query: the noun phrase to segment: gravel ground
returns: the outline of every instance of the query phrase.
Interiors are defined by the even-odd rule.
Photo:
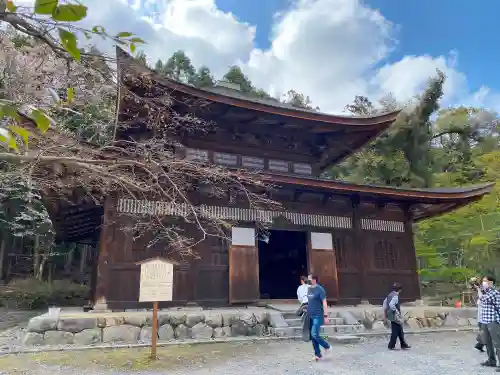
[[[26,326],[28,322],[32,317],[42,314],[42,311],[30,310],[11,310],[0,307],[0,333],[5,330],[18,326]]]
[[[475,335],[470,333],[446,333],[426,335],[409,336],[409,341],[412,346],[410,351],[395,351],[391,352],[386,349],[387,340],[380,338],[367,338],[361,343],[350,345],[335,345],[330,356],[317,363],[310,362],[312,351],[309,343],[295,342],[275,342],[264,344],[253,344],[238,348],[233,344],[227,344],[221,349],[228,352],[214,359],[210,354],[198,362],[194,360],[184,361],[179,357],[179,364],[172,368],[162,371],[142,370],[133,372],[108,368],[92,367],[73,369],[65,365],[49,365],[38,362],[29,364],[24,360],[25,366],[3,373],[7,374],[46,375],[65,375],[69,372],[85,375],[126,375],[130,374],[155,375],[165,374],[184,375],[209,375],[213,374],[236,375],[276,375],[283,374],[312,375],[319,374],[354,375],[380,375],[393,374],[418,375],[434,373],[441,375],[455,375],[458,370],[461,375],[477,375],[494,373],[493,369],[483,368],[478,364],[485,359],[485,355],[479,353],[474,349]],[[212,345],[205,345],[202,350],[215,353]],[[73,355],[84,355],[81,351]]]

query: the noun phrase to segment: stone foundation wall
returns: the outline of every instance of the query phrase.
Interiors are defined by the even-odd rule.
[[[425,307],[402,307],[402,313],[405,326],[410,329],[439,328],[452,328],[477,327],[477,309],[473,308],[435,307],[427,306]],[[343,309],[339,311],[339,316],[345,319],[346,324],[353,324],[360,323],[364,326],[366,330],[386,330],[387,326],[384,323],[384,316],[382,307],[374,307]]]
[[[103,343],[151,343],[152,329],[152,312],[134,313],[122,313],[98,314],[89,312],[85,313],[62,315],[58,318],[46,314],[30,319],[23,341],[23,346],[56,345],[89,345]],[[213,310],[189,312],[169,311],[160,311],[158,316],[159,336],[160,341],[196,339],[203,340],[214,338],[241,336],[263,336],[268,334],[270,323],[269,313],[264,309],[244,309],[227,311]]]

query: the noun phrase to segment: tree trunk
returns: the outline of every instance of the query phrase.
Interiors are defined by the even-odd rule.
[[[76,246],[75,244],[71,244],[71,249],[67,255],[66,260],[65,267],[64,265],[64,270],[67,272],[71,270],[71,268],[73,261]]]
[[[6,243],[3,236],[2,235],[2,239],[0,241],[0,283],[5,282],[5,272],[4,267],[5,263]]]
[[[44,268],[45,267],[46,259],[47,259],[46,256],[42,256],[40,263],[39,261],[39,266],[37,276],[36,275],[37,280],[42,281]]]
[[[34,240],[33,249],[33,278],[34,276],[37,280],[38,278],[38,273],[40,261],[39,254],[39,240],[38,236],[35,236]]]
[[[85,267],[87,259],[87,254],[88,246],[86,245],[84,245],[81,251],[80,268],[80,272],[83,276],[84,270],[85,272]]]

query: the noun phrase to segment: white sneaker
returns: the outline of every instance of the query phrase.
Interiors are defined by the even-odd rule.
[[[326,349],[324,349],[323,356],[326,357],[330,355],[331,353],[331,349],[332,349],[330,345],[330,348]]]

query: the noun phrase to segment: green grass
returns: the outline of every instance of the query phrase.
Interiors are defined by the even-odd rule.
[[[260,351],[263,345],[247,343],[227,344],[193,345],[185,345],[161,347],[157,348],[158,359],[154,361],[150,359],[150,348],[115,349],[109,350],[97,350],[58,352],[50,352],[30,354],[11,355],[0,357],[0,367],[2,374],[17,375],[36,368],[40,365],[54,365],[68,367],[77,369],[102,368],[116,370],[135,371],[160,370],[167,371],[182,367],[187,367],[191,365],[202,366],[208,365],[243,355],[255,354]]]

